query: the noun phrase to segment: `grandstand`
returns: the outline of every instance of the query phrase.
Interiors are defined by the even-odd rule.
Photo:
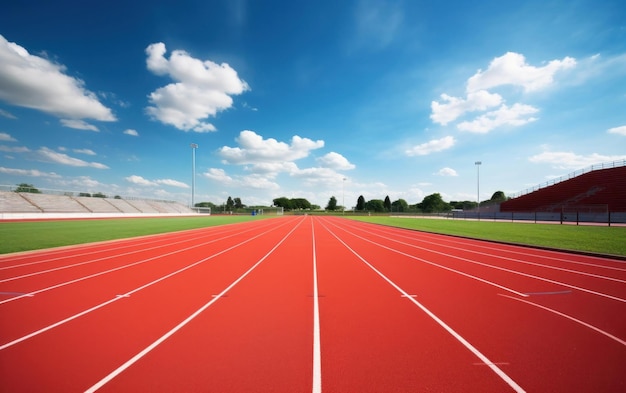
[[[535,190],[504,202],[500,206],[500,212],[580,212],[591,213],[626,212],[626,166],[621,162],[621,166],[613,165],[607,168],[605,164],[598,169],[591,168],[591,170],[546,187]]]
[[[134,199],[106,198],[82,196],[73,196],[73,193],[56,194],[7,191],[0,191],[0,219],[22,218],[71,217],[101,217],[155,215],[185,215],[196,214],[193,210],[179,203],[170,201],[160,201],[144,199]]]

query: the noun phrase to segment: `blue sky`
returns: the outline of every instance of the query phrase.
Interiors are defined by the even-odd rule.
[[[626,7],[622,1],[447,1],[214,1],[165,1],[105,2],[63,1],[8,2],[0,14],[0,185],[31,183],[39,188],[167,199],[190,203],[192,182],[192,143],[196,143],[195,200],[222,204],[229,196],[241,198],[244,205],[269,204],[277,197],[304,198],[324,207],[332,195],[350,208],[361,194],[367,199],[402,198],[412,204],[437,191],[447,201],[476,200],[479,169],[481,201],[499,190],[509,195],[594,164],[626,159]]]

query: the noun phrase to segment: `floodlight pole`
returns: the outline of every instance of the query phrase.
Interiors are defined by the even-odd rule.
[[[480,180],[479,171],[480,165],[483,163],[480,161],[476,161],[475,163],[477,170],[477,202],[478,216],[479,221],[480,219]]]
[[[192,186],[191,205],[192,210],[195,206],[195,151],[198,147],[198,145],[194,143],[191,143],[190,146],[192,150]]]
[[[342,183],[342,215],[345,215],[345,182],[346,178],[344,176]]]

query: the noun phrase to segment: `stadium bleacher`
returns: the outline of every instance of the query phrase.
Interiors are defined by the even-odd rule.
[[[626,165],[617,167],[593,170],[569,179],[504,202],[500,206],[500,212],[556,212],[566,210],[591,210],[596,209],[617,212],[626,212]]]
[[[116,198],[106,198],[38,193],[25,193],[10,191],[0,191],[0,216],[7,217],[11,215],[34,215],[38,214],[43,216],[55,214],[84,215],[161,215],[183,215],[196,213],[191,209],[181,203],[165,201],[155,201],[138,199],[128,200]]]

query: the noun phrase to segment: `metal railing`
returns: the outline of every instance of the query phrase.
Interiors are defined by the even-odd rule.
[[[617,167],[626,166],[626,160],[619,161],[615,161],[606,163],[597,164],[572,172],[567,175],[562,176],[549,181],[530,188],[524,190],[510,196],[510,198],[516,198],[533,192],[562,182],[573,178],[589,172],[597,170],[615,168]]]

